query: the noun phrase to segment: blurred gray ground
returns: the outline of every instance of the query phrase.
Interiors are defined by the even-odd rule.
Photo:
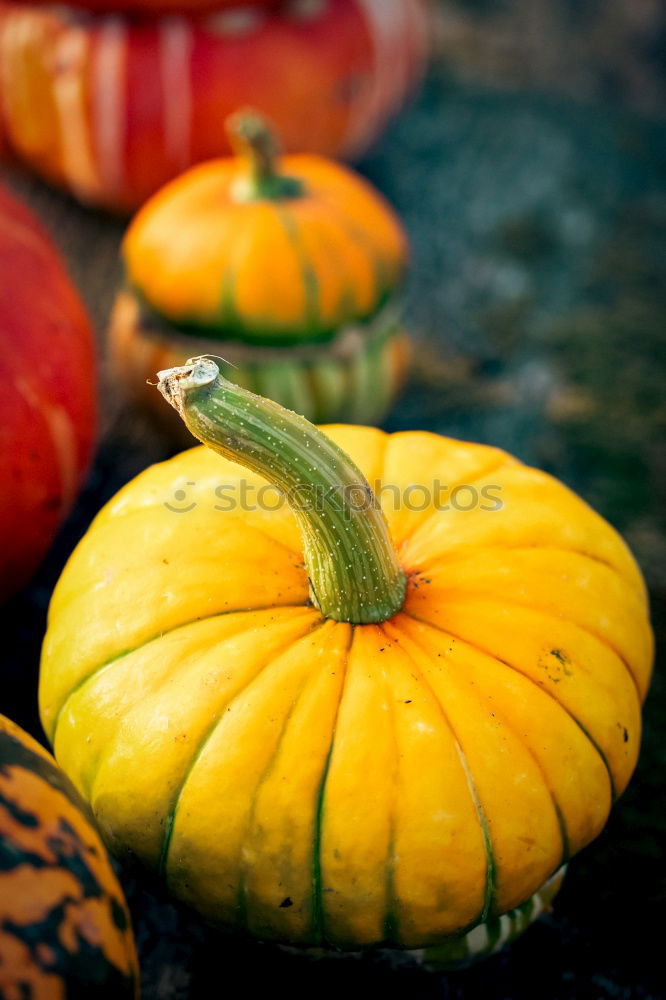
[[[562,36],[548,29],[560,57],[541,40],[542,65],[520,77],[525,41],[506,30],[519,55],[508,77],[475,52],[471,58],[457,47],[432,75],[419,99],[360,167],[395,203],[412,237],[414,261],[406,311],[417,341],[414,369],[406,392],[385,426],[390,430],[420,428],[499,445],[562,478],[612,521],[627,537],[649,577],[656,628],[663,639],[666,616],[666,346],[666,124],[634,108],[652,109],[664,88],[657,70],[637,96],[622,82],[622,102],[606,92],[597,70],[590,69],[590,87],[573,86],[579,101],[560,91],[573,88],[565,77],[548,93],[553,65],[564,65]],[[251,993],[279,988],[297,998],[337,994],[520,1000],[666,998],[660,952],[664,902],[663,846],[666,840],[663,798],[665,700],[663,678],[658,674],[647,705],[645,746],[637,775],[600,840],[575,861],[556,910],[509,952],[476,969],[439,978],[408,967],[394,969],[381,957],[310,962],[282,954],[272,947],[226,939],[164,901],[139,877],[125,872],[142,952],[146,1000],[223,997],[233,981]],[[103,390],[104,438],[86,492],[34,586],[1,612],[6,645],[3,710],[37,731],[34,706],[37,656],[48,597],[63,561],[101,503],[132,475],[169,451],[155,430],[121,408],[117,390],[107,383]],[[117,256],[123,223],[80,207],[28,177],[12,174],[9,181],[39,212],[64,252],[98,325],[100,340],[120,273]],[[489,4],[466,4],[481,49],[493,48],[477,26],[500,23],[499,7],[511,24],[527,7],[553,13],[554,3]],[[580,4],[613,21],[621,10],[657,16],[648,0]],[[577,4],[561,2],[575,22]]]
[[[441,63],[459,82],[478,83],[508,88],[541,88],[586,101],[609,101],[649,113],[662,113],[666,104],[666,4],[661,0],[433,0],[438,16],[435,50]]]

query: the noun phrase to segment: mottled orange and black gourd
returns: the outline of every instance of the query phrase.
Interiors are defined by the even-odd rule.
[[[44,749],[16,725],[0,715],[0,1000],[73,1000],[77,998],[112,1000],[138,997],[138,968],[128,909],[104,847],[87,816],[87,810],[73,786]]]

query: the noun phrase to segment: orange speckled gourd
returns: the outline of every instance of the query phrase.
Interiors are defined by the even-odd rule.
[[[115,1000],[138,997],[138,966],[127,906],[101,840],[91,824],[84,803],[48,753],[27,734],[0,715],[0,997],[32,997],[36,1000],[63,1000],[75,996],[93,996],[98,1000]]]
[[[406,948],[458,945],[530,900],[565,861],[596,837],[635,767],[652,658],[652,640],[643,579],[624,542],[607,523],[561,483],[494,448],[416,432],[387,435],[376,429],[335,426],[317,430],[302,419],[225,381],[210,360],[161,373],[160,389],[207,445],[149,469],[119,493],[93,523],[58,583],[51,607],[41,675],[41,716],[61,764],[91,805],[110,845],[160,872],[173,893],[216,921],[290,943],[359,948],[382,942]],[[241,483],[256,502],[239,502]],[[422,502],[407,502],[415,483]]]

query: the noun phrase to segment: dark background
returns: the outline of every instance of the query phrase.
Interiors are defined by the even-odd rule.
[[[666,619],[666,376],[666,8],[660,0],[471,0],[440,3],[439,57],[422,94],[359,167],[390,197],[405,221],[413,243],[414,260],[408,306],[409,324],[418,339],[409,387],[385,426],[388,430],[426,429],[498,445],[562,478],[622,530],[644,568],[650,588],[658,648],[662,650]],[[663,967],[666,721],[663,673],[658,666],[645,711],[645,741],[637,773],[600,839],[575,859],[553,911],[507,952],[467,971],[435,976],[386,955],[311,960],[209,931],[193,916],[167,902],[135,873],[123,873],[142,955],[145,1000],[180,1000],[275,992],[297,998],[337,994],[508,1000],[594,1000],[666,997]],[[103,372],[102,439],[86,490],[34,584],[0,611],[4,647],[2,710],[39,736],[35,704],[37,662],[49,595],[66,557],[101,504],[145,465],[170,453],[158,431],[126,408]],[[120,272],[117,247],[125,224],[81,207],[16,172],[5,179],[37,210],[64,252],[98,327],[100,341]]]

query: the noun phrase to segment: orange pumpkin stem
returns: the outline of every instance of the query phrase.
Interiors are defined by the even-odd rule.
[[[377,624],[388,620],[401,609],[405,599],[406,577],[398,562],[384,514],[365,477],[345,452],[309,421],[275,403],[225,380],[212,360],[199,357],[185,366],[158,372],[158,388],[167,401],[179,412],[191,433],[211,449],[263,476],[284,495],[300,527],[312,602],[326,618],[353,624]]]
[[[234,197],[239,201],[249,201],[265,199],[276,200],[301,197],[304,187],[300,180],[280,174],[278,167],[278,143],[275,134],[266,121],[259,113],[251,110],[245,110],[236,113],[227,120],[226,126],[232,147],[244,165],[234,189]]]

